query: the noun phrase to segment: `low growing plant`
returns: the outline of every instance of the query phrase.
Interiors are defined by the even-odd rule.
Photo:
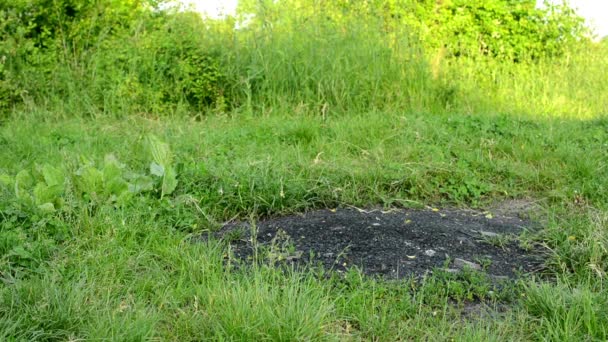
[[[46,164],[34,167],[31,171],[26,169],[22,170],[14,177],[4,174],[0,175],[0,184],[13,195],[13,204],[23,210],[33,213],[45,214],[52,213],[61,208],[64,204],[63,195],[66,189],[66,178],[65,173],[62,169]]]

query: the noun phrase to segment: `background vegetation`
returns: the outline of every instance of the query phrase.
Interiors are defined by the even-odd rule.
[[[598,95],[607,91],[601,77],[607,69],[600,46],[589,41],[582,20],[566,7],[534,8],[534,1],[386,1],[242,1],[240,16],[221,20],[204,19],[194,13],[158,9],[159,3],[148,1],[75,1],[6,1],[1,5],[2,23],[0,103],[4,111],[24,103],[56,108],[66,116],[120,115],[133,112],[163,114],[179,112],[193,114],[301,106],[308,113],[379,109],[466,112],[492,112],[592,116],[605,110],[607,101]],[[598,90],[590,95],[582,88]]]
[[[221,19],[203,18],[194,13],[169,9],[160,1],[126,0],[0,0],[0,340],[202,340],[357,340],[442,339],[447,336],[467,340],[604,340],[608,338],[608,295],[604,284],[608,268],[608,117],[608,44],[592,42],[581,20],[566,5],[537,10],[533,0],[451,1],[374,0],[364,1],[242,0],[238,16]],[[365,278],[355,271],[345,277],[328,276],[324,271],[279,271],[260,260],[251,269],[235,268],[224,259],[231,254],[226,242],[197,242],[200,235],[233,218],[251,219],[324,207],[375,205],[417,207],[429,205],[488,208],[497,202],[515,199],[538,204],[534,215],[544,228],[518,238],[524,246],[541,246],[549,252],[544,272],[498,288],[481,274],[441,275],[395,283]],[[467,306],[483,299],[492,309],[489,315],[463,319]]]

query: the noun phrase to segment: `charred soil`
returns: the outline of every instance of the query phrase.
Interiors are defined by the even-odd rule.
[[[231,242],[232,257],[242,261],[252,260],[255,249],[262,250],[265,258],[300,265],[321,264],[327,269],[342,272],[353,266],[360,268],[365,274],[394,278],[423,275],[438,268],[454,273],[466,268],[484,271],[491,277],[504,278],[534,272],[542,267],[542,251],[530,245],[523,249],[520,237],[524,231],[531,231],[537,228],[533,222],[514,215],[495,215],[489,212],[455,209],[429,209],[423,210],[403,209],[386,211],[377,209],[365,210],[353,209],[320,210],[307,213],[263,220],[255,223],[240,222],[228,224],[215,233],[215,237]],[[251,238],[253,231],[257,238]]]

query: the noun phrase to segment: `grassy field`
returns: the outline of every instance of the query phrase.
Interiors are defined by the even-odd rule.
[[[54,341],[347,340],[517,340],[600,341],[608,338],[608,195],[608,64],[605,44],[589,44],[558,58],[529,64],[446,58],[441,51],[423,54],[407,42],[392,46],[391,39],[365,27],[345,34],[335,28],[297,22],[272,37],[243,32],[241,37],[212,36],[204,42],[230,46],[228,75],[245,73],[232,105],[219,102],[204,110],[159,107],[154,91],[130,81],[152,58],[132,59],[122,78],[104,79],[102,49],[85,54],[93,72],[61,69],[49,79],[33,70],[23,72],[24,81],[46,85],[20,105],[3,111],[0,123],[0,341]],[[265,263],[262,255],[250,268],[233,267],[227,242],[197,239],[230,219],[254,220],[315,209],[351,206],[489,208],[512,199],[536,203],[533,215],[543,229],[520,237],[521,243],[549,250],[544,271],[498,287],[481,274],[466,272],[457,275],[438,272],[419,280],[389,281],[362,276],[356,269],[342,277],[319,270],[278,269]],[[151,85],[160,80],[148,74]]]
[[[123,207],[100,203],[81,206],[67,196],[63,214],[25,219],[15,211],[26,208],[5,209],[3,216],[0,328],[3,340],[146,339],[173,340],[228,339],[246,340],[343,339],[498,339],[606,339],[608,297],[603,285],[607,256],[606,168],[608,132],[605,119],[577,120],[499,116],[375,112],[328,118],[283,113],[269,116],[208,117],[200,121],[129,116],[123,119],[44,119],[45,113],[27,112],[5,123],[0,132],[2,146],[0,168],[11,176],[35,164],[62,165],[72,183],[83,156],[101,165],[106,154],[113,154],[129,171],[145,173],[151,160],[145,137],[152,133],[171,145],[180,183],[171,199],[142,195]],[[224,268],[223,257],[228,249],[221,243],[191,243],[190,238],[233,216],[247,218],[344,205],[424,206],[429,205],[482,206],[510,198],[534,199],[541,203],[545,229],[525,239],[545,244],[551,249],[546,279],[528,279],[491,293],[491,285],[479,275],[434,276],[421,281],[387,282],[365,278],[356,273],[327,280],[316,272],[282,272],[262,264],[246,271]],[[501,310],[493,313],[461,319],[465,304],[482,299]],[[5,204],[13,189],[5,187]]]

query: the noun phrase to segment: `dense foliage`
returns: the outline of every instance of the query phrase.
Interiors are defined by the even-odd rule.
[[[518,61],[523,62],[544,57],[556,57],[560,56],[587,33],[581,18],[576,15],[573,10],[565,6],[552,6],[545,10],[535,9],[535,1],[521,0],[495,1],[475,0],[446,1],[443,6],[439,7],[435,22],[438,34],[434,37],[436,42],[441,42],[452,55],[474,58],[478,56],[488,56],[509,61]]]
[[[438,98],[440,107],[454,101],[454,86],[445,81],[437,82],[438,72],[427,64],[428,57],[438,53],[442,58],[489,59],[498,61],[527,63],[561,56],[576,45],[584,44],[586,32],[581,19],[565,6],[536,9],[532,0],[452,1],[373,0],[361,1],[242,1],[238,17],[221,20],[203,19],[197,14],[173,10],[154,0],[61,0],[1,0],[0,5],[0,108],[5,111],[24,102],[50,101],[61,106],[67,102],[78,107],[82,114],[98,114],[122,110],[159,113],[182,109],[191,112],[218,111],[245,106],[269,104],[269,91],[292,102],[313,104],[322,111],[353,108],[375,108],[398,102],[404,107],[433,106]]]

